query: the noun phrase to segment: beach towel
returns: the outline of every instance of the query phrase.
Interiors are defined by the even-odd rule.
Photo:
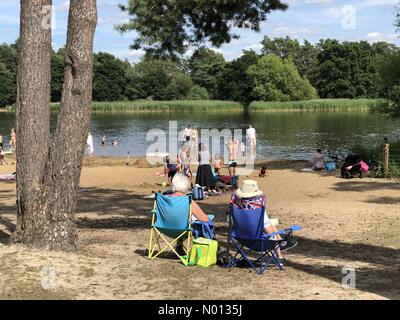
[[[0,175],[0,180],[3,181],[9,181],[16,180],[16,173],[14,173],[10,174]]]

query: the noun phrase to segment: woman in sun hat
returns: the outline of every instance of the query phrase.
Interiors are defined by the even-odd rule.
[[[237,197],[239,197],[235,199],[235,204],[241,208],[246,210],[250,210],[258,208],[265,205],[266,197],[263,191],[259,189],[257,181],[251,180],[244,180],[236,192]],[[278,232],[276,226],[279,224],[278,219],[270,219],[267,213],[267,210],[265,210],[264,215],[264,232],[267,234]],[[285,251],[295,247],[297,244],[296,240],[289,239],[283,242],[277,252],[280,263],[283,265],[284,258],[281,251]],[[276,240],[283,240],[280,235],[276,235]]]

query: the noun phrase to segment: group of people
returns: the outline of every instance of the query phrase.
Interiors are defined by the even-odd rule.
[[[9,163],[5,160],[4,143],[4,138],[1,132],[0,133],[0,165],[6,164],[7,166],[8,164]],[[11,151],[14,152],[16,151],[16,135],[15,130],[16,129],[12,128],[10,134],[10,140],[9,144],[11,148]]]
[[[250,205],[253,200],[257,197],[264,195],[264,192],[259,189],[257,181],[249,180],[244,181],[236,192],[237,196],[241,198],[243,205]],[[191,183],[188,177],[182,174],[176,174],[172,180],[172,193],[168,196],[184,196],[190,193]],[[196,202],[192,200],[192,224],[194,221],[209,222],[209,217]],[[277,228],[277,220],[269,218],[267,211],[264,212],[264,221],[263,230],[265,234],[271,234],[278,232]],[[296,246],[297,242],[292,239],[282,242],[282,245],[277,250],[277,254],[280,264],[283,266],[285,259],[283,252],[288,250]],[[183,240],[177,242],[176,251],[180,254],[184,254],[183,245]],[[283,240],[280,235],[276,235],[275,240]]]
[[[92,157],[94,153],[94,141],[93,136],[90,131],[86,142],[86,151],[89,157]],[[103,147],[107,145],[107,140],[105,135],[103,135],[101,143]],[[112,140],[111,143],[112,146],[116,146],[118,143],[118,141],[114,140]]]
[[[187,176],[192,185],[193,174],[191,167],[192,163],[197,162],[198,166],[196,177],[195,184],[205,188],[205,190],[211,192],[214,188],[216,177],[221,174],[224,163],[221,157],[218,153],[212,158],[209,148],[205,143],[199,143],[199,137],[198,130],[188,125],[182,132],[183,143],[176,157],[168,156],[164,158],[164,173],[168,180],[168,185],[172,185],[172,180],[176,173],[180,172]],[[242,156],[246,156],[246,146],[235,138],[229,138],[226,144],[229,153],[228,172],[231,177],[236,176],[236,169],[238,165],[239,151]],[[256,131],[250,124],[246,132],[246,141],[247,145],[250,149],[251,154],[255,155],[256,145]]]

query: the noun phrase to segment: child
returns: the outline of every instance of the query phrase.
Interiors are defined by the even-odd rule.
[[[177,164],[172,162],[169,157],[168,155],[164,160],[164,173],[168,180],[168,185],[172,185],[172,180],[178,170]]]
[[[265,165],[263,165],[260,172],[259,177],[266,177],[268,174],[267,170],[267,166]]]
[[[220,171],[222,168],[222,160],[220,159],[220,155],[218,154],[216,154],[214,162],[214,170],[216,174],[216,175],[220,175]]]
[[[8,164],[8,163],[5,159],[4,152],[2,147],[0,147],[0,165],[3,165],[4,162],[7,166]]]
[[[246,147],[244,143],[243,142],[240,144],[242,156],[245,157],[246,155]]]

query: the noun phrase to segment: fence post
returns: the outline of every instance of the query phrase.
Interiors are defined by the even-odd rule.
[[[385,144],[384,147],[384,175],[386,178],[389,174],[389,154],[390,146],[389,144]]]

